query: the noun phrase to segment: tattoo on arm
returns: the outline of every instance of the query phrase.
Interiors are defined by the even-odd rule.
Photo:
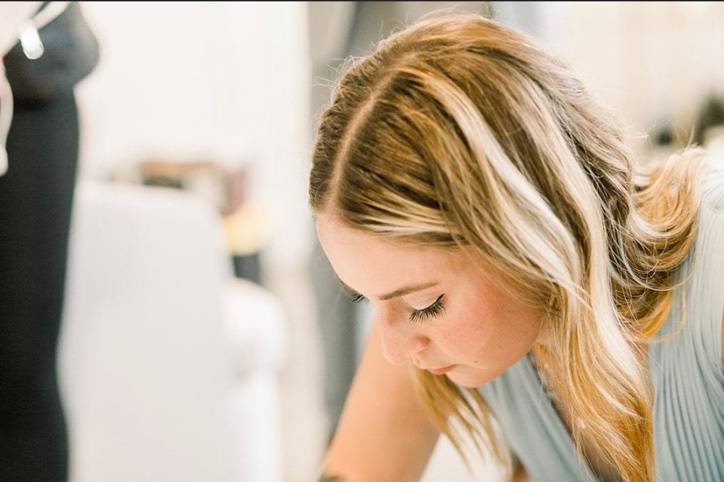
[[[333,476],[323,474],[319,479],[318,482],[344,482],[344,481],[343,477],[331,475]]]

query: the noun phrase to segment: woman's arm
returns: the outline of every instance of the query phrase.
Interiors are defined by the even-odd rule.
[[[338,429],[329,448],[320,482],[415,482],[419,480],[429,459],[438,437],[438,432],[429,419],[415,391],[411,372],[408,367],[392,366],[384,358],[375,322],[368,338],[365,350],[347,399]]]

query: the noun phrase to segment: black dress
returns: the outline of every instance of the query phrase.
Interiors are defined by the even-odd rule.
[[[66,41],[81,19],[78,4],[72,4],[67,11],[41,31],[47,56],[33,61],[26,59],[18,45],[2,59],[14,96],[14,114],[6,145],[9,164],[7,173],[0,178],[0,482],[66,482],[68,475],[68,440],[56,373],[56,349],[62,313],[68,239],[79,146],[78,114],[73,87],[97,63],[97,45],[94,37],[90,38],[92,44],[79,48],[78,41],[89,42],[89,37]],[[78,54],[88,57],[78,63]]]

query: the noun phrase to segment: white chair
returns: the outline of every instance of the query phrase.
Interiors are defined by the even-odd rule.
[[[271,295],[259,287],[233,278],[224,246],[219,216],[204,202],[188,194],[167,189],[85,182],[78,187],[72,228],[66,303],[59,359],[61,383],[71,437],[71,482],[279,482],[281,478],[281,437],[278,375],[283,360],[286,328],[280,306]]]

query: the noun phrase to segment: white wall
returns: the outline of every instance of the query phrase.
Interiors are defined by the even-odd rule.
[[[303,480],[311,480],[321,455],[326,430],[322,409],[321,373],[313,301],[305,266],[311,242],[311,219],[306,200],[309,139],[310,72],[307,43],[306,7],[305,3],[89,2],[83,4],[84,11],[99,40],[102,59],[96,71],[77,88],[82,124],[81,156],[82,176],[103,178],[110,170],[127,171],[143,156],[158,154],[187,159],[208,154],[233,164],[252,163],[252,196],[271,212],[271,233],[263,261],[270,288],[281,298],[290,320],[291,351],[284,380],[286,472]],[[300,458],[299,447],[306,449]]]
[[[541,5],[541,44],[567,60],[601,102],[615,111],[623,120],[642,133],[652,131],[670,119],[681,129],[687,128],[706,94],[713,91],[724,95],[724,5],[718,2],[546,2]],[[642,149],[643,139],[634,140],[634,146]]]
[[[308,248],[298,236],[294,243],[282,242],[290,239],[290,227],[304,233],[307,217],[305,192],[309,144],[309,63],[307,49],[306,6],[295,3],[242,3],[90,2],[84,4],[85,12],[99,39],[102,58],[97,70],[77,88],[83,121],[82,152],[83,173],[94,177],[103,175],[112,169],[125,169],[143,156],[160,153],[182,158],[207,153],[219,156],[231,163],[252,162],[255,176],[252,185],[254,197],[268,203],[278,219],[284,219],[284,234],[273,242],[275,255],[294,264]]]

